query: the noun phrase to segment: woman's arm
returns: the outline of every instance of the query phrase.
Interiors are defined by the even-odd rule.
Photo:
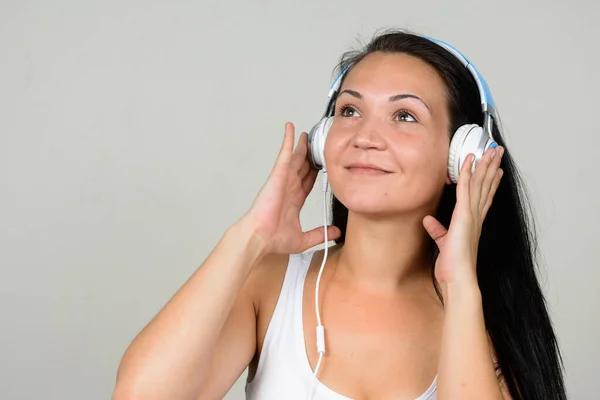
[[[240,223],[231,226],[204,263],[135,339],[126,352],[119,367],[113,400],[130,399],[192,399],[197,397],[205,384],[205,379],[209,375],[215,349],[223,347],[221,334],[227,320],[227,331],[236,331],[235,335],[226,335],[227,342],[225,347],[238,349],[234,357],[228,357],[227,366],[219,373],[231,375],[241,374],[254,354],[256,346],[254,306],[248,291],[242,288],[252,268],[263,256],[261,246],[254,240],[250,227]],[[234,381],[236,376],[226,378]]]
[[[124,356],[119,369],[113,400],[217,398],[247,366],[256,350],[256,316],[253,291],[255,284],[248,284],[248,277],[258,264],[267,268],[274,258],[269,255],[286,255],[300,253],[324,241],[326,231],[321,227],[304,232],[300,223],[300,211],[314,184],[318,171],[311,168],[307,156],[307,134],[303,132],[294,151],[294,126],[287,122],[281,149],[271,173],[248,212],[228,230],[219,243],[203,264],[132,343]],[[333,240],[341,236],[339,228],[328,227],[328,239]]]
[[[445,312],[442,337],[440,357],[438,368],[438,400],[453,399],[473,399],[482,400],[489,399],[510,400],[511,398],[506,387],[496,373],[494,351],[485,327],[481,295],[477,284],[457,283],[445,285],[444,292]]]
[[[483,221],[491,205],[502,176],[500,164],[504,149],[499,147],[487,150],[471,175],[475,155],[471,154],[466,158],[461,170],[457,185],[457,200],[448,230],[432,216],[425,217],[423,222],[426,230],[435,241],[440,251],[435,267],[435,277],[442,287],[445,311],[438,371],[438,400],[503,400],[505,397],[495,370],[493,350],[488,343],[488,337],[485,325],[481,293],[478,284],[476,268],[479,241]]]

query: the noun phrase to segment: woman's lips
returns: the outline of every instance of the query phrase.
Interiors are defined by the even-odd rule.
[[[367,167],[348,167],[347,169],[350,173],[358,175],[375,175],[373,176],[382,175],[386,175],[390,173],[391,172],[384,171],[379,169]]]

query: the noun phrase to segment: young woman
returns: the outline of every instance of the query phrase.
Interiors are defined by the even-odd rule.
[[[294,151],[294,126],[286,124],[282,147],[271,173],[248,212],[228,230],[204,263],[135,339],[124,356],[119,369],[114,399],[220,399],[249,365],[247,399],[418,399],[422,400],[507,399],[566,399],[559,348],[535,272],[535,236],[519,174],[504,144],[498,121],[489,121],[482,112],[482,98],[488,92],[452,51],[430,39],[399,31],[378,35],[362,51],[346,53],[341,60],[339,86],[330,104],[330,123],[322,154],[333,197],[331,226],[303,232],[298,215],[319,174],[313,166],[315,138],[303,132]],[[456,154],[456,143],[469,123],[489,129],[495,143],[482,154]],[[311,248],[329,239],[336,244],[318,251]],[[324,343],[318,336],[316,326],[324,326]]]

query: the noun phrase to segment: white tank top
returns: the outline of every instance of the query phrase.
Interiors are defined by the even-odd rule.
[[[304,283],[312,256],[316,250],[310,250],[301,254],[291,254],[279,297],[266,333],[256,372],[251,382],[247,383],[245,388],[247,400],[307,400],[310,389],[314,379],[313,372],[307,356],[304,337],[302,308]],[[314,400],[352,400],[334,391],[317,380]],[[437,375],[429,388],[415,400],[435,400]]]

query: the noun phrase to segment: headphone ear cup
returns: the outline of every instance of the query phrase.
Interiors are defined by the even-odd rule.
[[[310,131],[308,137],[308,146],[309,158],[313,166],[317,169],[326,169],[324,151],[325,141],[329,130],[333,121],[334,117],[323,117]]]
[[[458,128],[452,139],[449,152],[448,167],[448,173],[453,183],[457,183],[461,168],[467,155],[471,153],[475,154],[477,156],[480,149],[479,148],[484,131],[478,124],[467,124]],[[475,166],[474,162],[473,169]]]

